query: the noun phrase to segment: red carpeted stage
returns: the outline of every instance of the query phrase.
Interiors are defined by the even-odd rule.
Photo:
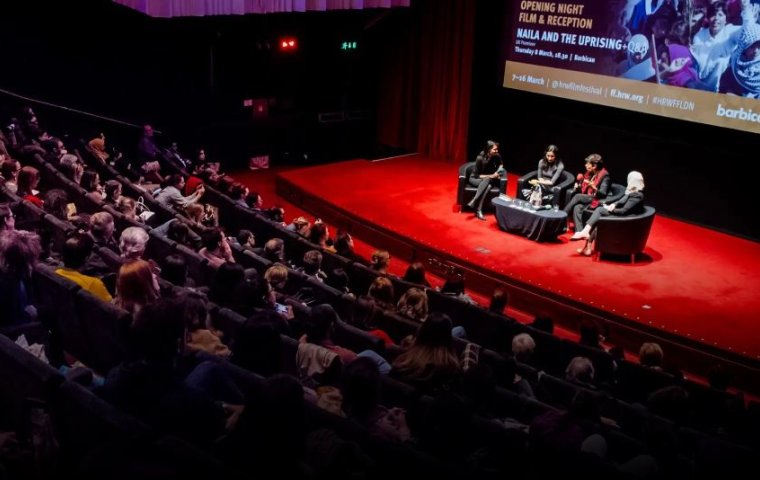
[[[598,261],[577,255],[578,242],[568,242],[569,234],[560,237],[556,243],[538,243],[500,230],[492,214],[482,223],[470,213],[457,213],[455,203],[458,166],[413,155],[377,161],[356,160],[280,172],[277,176],[277,195],[337,226],[349,228],[355,236],[379,247],[387,248],[399,259],[424,261],[430,270],[440,274],[457,267],[466,271],[467,287],[488,295],[499,282],[508,285],[512,306],[533,314],[545,313],[571,328],[587,317],[603,323],[610,341],[634,352],[646,338],[666,344],[666,354],[687,358],[695,372],[703,372],[718,359],[729,364],[745,384],[755,382],[760,354],[760,294],[760,244],[657,215],[645,253],[635,264],[605,259]],[[517,178],[510,175],[508,190],[513,196]]]

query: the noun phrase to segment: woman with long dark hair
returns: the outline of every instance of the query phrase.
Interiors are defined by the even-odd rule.
[[[504,172],[502,161],[499,151],[499,143],[489,140],[482,151],[478,155],[476,159],[474,168],[468,179],[470,185],[477,187],[476,195],[466,206],[475,209],[475,216],[481,220],[485,220],[482,211],[483,204],[489,190],[492,185],[497,185],[500,177]]]

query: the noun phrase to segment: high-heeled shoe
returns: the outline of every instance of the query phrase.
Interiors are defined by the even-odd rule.
[[[481,210],[477,210],[475,214],[476,217],[480,220],[485,221],[486,219]]]
[[[577,253],[583,256],[591,256],[593,253],[592,249],[589,247],[585,247],[576,250]]]

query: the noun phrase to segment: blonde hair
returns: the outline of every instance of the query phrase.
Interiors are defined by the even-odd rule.
[[[390,263],[390,255],[388,251],[382,250],[377,250],[372,254],[371,259],[372,265],[371,265],[374,270],[382,271],[388,268]]]
[[[386,305],[393,305],[394,295],[393,284],[388,278],[380,276],[375,278],[375,279],[370,286],[367,294],[376,301]]]
[[[286,266],[280,263],[274,263],[265,271],[264,277],[273,287],[280,284],[284,285],[288,278],[288,270]]]
[[[424,290],[415,287],[411,287],[402,295],[397,304],[397,309],[398,313],[409,318],[420,322],[424,322],[428,315],[428,298]]]

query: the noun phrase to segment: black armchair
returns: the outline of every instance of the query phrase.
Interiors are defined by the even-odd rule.
[[[464,206],[474,197],[477,187],[470,185],[468,180],[474,169],[475,162],[468,162],[460,166],[459,170],[457,196],[457,204]],[[507,181],[507,176],[505,172],[500,179],[498,187],[493,185],[487,194],[484,204],[484,208],[490,208],[492,198],[496,197],[501,193],[506,193]]]
[[[562,209],[566,203],[567,197],[566,199],[567,192],[571,189],[574,182],[574,175],[565,169],[561,175],[556,185],[553,186],[551,190],[553,196],[551,200],[552,204],[555,205]],[[518,179],[517,190],[517,197],[528,201],[528,199],[523,192],[526,190],[530,190],[531,187],[528,182],[537,177],[537,169],[524,175]]]
[[[645,206],[643,213],[627,216],[619,216],[611,215],[600,218],[596,225],[596,240],[594,249],[597,259],[601,254],[630,255],[631,263],[635,263],[635,257],[645,249],[656,211],[653,207]]]

